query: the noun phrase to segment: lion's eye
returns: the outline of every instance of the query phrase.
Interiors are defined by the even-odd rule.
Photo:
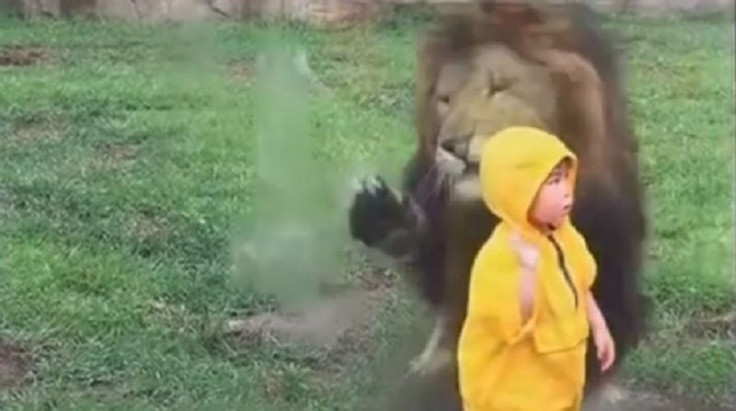
[[[450,101],[450,99],[449,95],[442,95],[438,97],[438,101],[441,103],[449,105]]]
[[[510,82],[497,76],[492,76],[489,83],[487,90],[488,95],[490,96],[503,91],[510,87]]]

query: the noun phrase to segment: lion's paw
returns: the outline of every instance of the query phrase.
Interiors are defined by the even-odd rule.
[[[349,223],[351,236],[369,246],[373,245],[386,238],[393,231],[403,226],[405,217],[405,207],[397,194],[390,188],[381,176],[373,176],[360,180],[356,185],[356,191],[349,212]]]

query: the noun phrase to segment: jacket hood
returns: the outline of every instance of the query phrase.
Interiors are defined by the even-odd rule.
[[[577,174],[577,157],[557,137],[542,130],[530,127],[509,127],[490,137],[483,148],[479,168],[479,175],[483,200],[492,213],[522,232],[527,233],[534,229],[528,218],[528,214],[538,191],[554,167],[567,157],[571,163],[570,171],[568,177],[570,187],[574,187]]]

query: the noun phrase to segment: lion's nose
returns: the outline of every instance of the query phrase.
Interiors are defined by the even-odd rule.
[[[450,153],[459,158],[464,159],[468,156],[469,142],[469,136],[463,136],[461,137],[453,138],[443,141],[440,145],[442,149]]]

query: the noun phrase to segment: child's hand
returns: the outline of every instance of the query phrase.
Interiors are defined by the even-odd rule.
[[[525,269],[535,269],[539,258],[539,250],[532,244],[525,241],[518,232],[512,233],[510,238],[512,247],[518,256],[521,266]]]
[[[604,372],[608,370],[615,360],[615,345],[610,333],[610,332],[605,324],[600,324],[594,328],[593,333],[594,342],[597,349],[597,357],[601,364],[601,371]]]

